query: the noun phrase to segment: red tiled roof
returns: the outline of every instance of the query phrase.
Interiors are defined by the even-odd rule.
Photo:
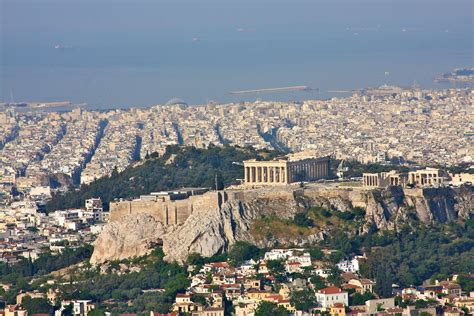
[[[212,263],[210,264],[214,267],[218,267],[225,268],[229,267],[229,264],[226,262],[214,262],[216,263]]]
[[[361,284],[374,284],[376,283],[369,279],[360,279],[359,282],[360,280]]]
[[[324,288],[320,290],[319,289],[319,293],[326,294],[335,294],[340,293],[343,291],[340,288],[336,287],[326,287],[328,288]]]
[[[288,265],[293,266],[298,266],[302,264],[298,262],[291,262],[289,263],[288,264]]]
[[[176,297],[184,298],[185,297],[191,297],[191,295],[187,294],[178,293],[177,295],[176,293]]]

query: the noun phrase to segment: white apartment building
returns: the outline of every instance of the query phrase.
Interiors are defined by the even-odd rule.
[[[348,292],[343,292],[340,288],[336,287],[327,287],[316,292],[316,299],[319,304],[324,308],[329,308],[335,304],[337,303],[341,303],[345,305],[346,306],[348,306]]]

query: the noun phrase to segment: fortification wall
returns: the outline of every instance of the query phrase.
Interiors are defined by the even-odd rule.
[[[183,224],[193,212],[200,210],[210,210],[220,208],[222,204],[228,201],[251,204],[256,201],[273,209],[279,209],[278,205],[295,206],[297,197],[308,198],[317,204],[325,203],[341,209],[347,209],[351,207],[359,207],[366,208],[368,204],[368,190],[359,187],[349,188],[314,186],[303,188],[292,186],[239,190],[214,191],[205,193],[201,195],[194,195],[182,200],[171,200],[163,198],[155,200],[143,199],[130,201],[110,202],[110,218],[111,222],[118,221],[126,215],[146,213],[152,216],[165,225],[176,225]],[[408,199],[407,204],[413,204],[419,200],[424,200],[424,189],[405,189],[399,194],[414,198],[416,200]],[[440,189],[433,189],[435,193],[439,193]]]
[[[367,205],[367,200],[366,193],[367,191],[360,188],[328,188],[316,187],[312,187],[308,189],[304,189],[304,195],[313,198],[323,197],[327,199],[340,199],[350,201],[353,207],[360,207],[365,208]]]
[[[243,202],[241,203],[251,202],[255,200],[294,200],[294,187],[284,186],[278,186],[280,187],[265,188],[241,190],[232,190],[224,191],[225,196],[226,200]]]
[[[143,213],[148,214],[166,225],[182,224],[194,211],[203,209],[218,208],[225,200],[224,194],[221,192],[206,192],[205,194],[190,196],[189,198],[180,200],[168,200],[164,199],[150,200],[144,199],[129,201],[110,202],[110,222],[118,221],[123,217],[130,214],[138,214]]]

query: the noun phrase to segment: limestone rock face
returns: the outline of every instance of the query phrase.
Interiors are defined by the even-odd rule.
[[[195,212],[188,218],[184,225],[171,228],[169,232],[163,237],[163,249],[166,255],[165,259],[172,260],[183,261],[190,253],[198,253],[204,256],[210,256],[228,250],[229,245],[233,244],[236,240],[245,239],[247,231],[256,214],[252,208],[245,208],[237,203],[226,202],[222,205],[221,209],[213,209],[206,211],[203,210]]]
[[[137,256],[141,256],[148,253],[160,242],[160,238],[164,232],[163,224],[150,215],[146,214],[136,214],[138,215],[128,216],[117,222],[111,222],[107,224],[102,232],[94,243],[94,251],[90,260],[91,264],[99,263],[112,260],[119,260]]]
[[[459,218],[469,218],[474,212],[474,196],[472,187],[467,188],[411,189],[392,188],[373,191],[345,189],[291,189],[253,190],[243,191],[221,204],[219,208],[200,209],[195,211],[180,225],[165,226],[151,215],[145,214],[128,215],[117,221],[109,223],[95,242],[95,248],[91,260],[92,264],[147,254],[157,244],[162,243],[166,260],[183,262],[190,253],[198,253],[204,256],[210,256],[226,251],[238,240],[245,240],[262,247],[293,245],[301,246],[322,240],[328,232],[322,231],[309,236],[300,236],[296,239],[289,237],[276,240],[265,237],[258,241],[250,232],[254,221],[266,215],[290,220],[296,213],[313,206],[322,206],[344,212],[356,206],[364,207],[366,211],[365,223],[360,231],[365,232],[372,230],[391,230],[412,220],[417,220],[425,223],[446,222]]]

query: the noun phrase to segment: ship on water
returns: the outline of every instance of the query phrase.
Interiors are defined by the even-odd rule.
[[[434,79],[435,82],[455,82],[474,83],[474,67],[470,68],[457,68],[452,71],[453,72],[442,74],[444,75],[439,76]]]

